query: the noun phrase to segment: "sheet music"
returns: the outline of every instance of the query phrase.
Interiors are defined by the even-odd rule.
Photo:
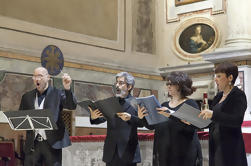
[[[200,117],[199,119],[198,115],[200,114],[200,110],[189,105],[185,103],[177,110],[177,111],[171,114],[171,115],[180,119],[183,120],[187,121],[193,125],[199,128],[204,128],[208,126],[212,121],[208,119],[206,120],[201,118],[203,117]]]
[[[4,114],[3,111],[0,111],[0,123],[8,123],[8,120]]]

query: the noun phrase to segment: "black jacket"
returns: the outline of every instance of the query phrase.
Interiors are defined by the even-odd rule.
[[[56,130],[47,130],[46,132],[47,140],[52,147],[56,149],[61,149],[70,145],[71,145],[70,138],[69,140],[69,135],[65,129],[65,125],[61,116],[61,115],[63,108],[71,109],[71,110],[76,108],[76,103],[77,103],[71,91],[66,91],[68,90],[62,91],[57,89],[49,86],[45,97],[44,105],[44,109],[48,109],[52,112],[54,120],[57,125],[58,129]],[[24,110],[35,109],[34,105],[36,96],[36,89],[33,90],[28,92],[23,95],[21,101],[20,105],[19,110]],[[24,151],[27,153],[31,151],[34,145],[34,140],[35,135],[33,131],[27,131],[26,134],[26,138]]]
[[[229,94],[225,100],[221,103],[218,103],[222,97],[223,93],[221,92],[217,94],[213,100],[212,105],[213,115],[212,120],[213,122],[210,128],[209,147],[209,166],[216,166],[247,166],[247,162],[244,143],[242,134],[241,127],[243,120],[245,111],[247,107],[247,102],[245,93],[238,88],[239,87],[234,87]]]
[[[114,118],[110,119],[107,120],[107,135],[105,140],[103,154],[103,161],[107,163],[111,161],[112,160],[117,147],[118,156],[123,160],[129,163],[137,163],[141,162],[140,153],[138,143],[137,130],[137,126],[139,122],[139,120],[137,117],[137,112],[128,102],[122,101],[124,102],[121,102],[124,112],[131,114],[131,118],[130,120],[126,122],[121,119],[120,118],[115,116]],[[90,120],[91,124],[99,124],[105,122],[106,120],[105,118],[98,118],[100,119]]]

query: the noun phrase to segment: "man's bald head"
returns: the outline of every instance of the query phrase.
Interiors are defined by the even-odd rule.
[[[48,87],[48,84],[50,77],[46,68],[42,67],[37,67],[34,71],[33,78],[32,76],[34,84],[35,85],[37,90],[42,94]]]
[[[37,70],[38,71],[44,74],[44,75],[48,75],[48,70],[46,68],[42,67],[38,67],[34,70],[34,74]]]

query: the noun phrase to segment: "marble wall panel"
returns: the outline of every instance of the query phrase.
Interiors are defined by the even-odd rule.
[[[26,75],[11,73],[5,73],[2,79],[1,81],[0,79],[0,103],[1,107],[0,110],[5,111],[13,111],[18,110],[22,95],[26,92],[34,88],[33,82],[30,75]]]
[[[74,91],[78,102],[83,101],[88,99],[94,101],[103,99],[109,97],[113,96],[112,89],[111,85],[105,85],[92,83],[82,82],[75,82],[74,85]],[[76,116],[87,116],[89,115],[88,112],[79,106],[78,105],[76,112]]]
[[[155,0],[137,0],[133,1],[133,16],[134,14],[133,21],[133,51],[144,53],[154,54],[155,52]]]
[[[28,0],[16,1],[0,0],[0,15],[3,16],[20,20],[27,22],[68,31],[107,39],[112,40],[117,40],[118,14],[118,0],[109,0],[109,4],[106,0],[74,0],[68,1],[56,0],[52,1],[48,0],[38,1]]]

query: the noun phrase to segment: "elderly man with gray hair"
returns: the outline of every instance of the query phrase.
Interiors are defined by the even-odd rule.
[[[126,101],[130,103],[130,105],[134,107],[137,111],[138,108],[136,99],[131,94],[131,93],[133,89],[135,84],[135,80],[133,76],[127,72],[121,72],[117,74],[116,75],[116,83],[114,85],[116,89],[115,95],[118,97],[126,98],[125,99]],[[123,86],[123,84],[120,83],[125,83],[125,86]]]
[[[115,89],[114,92],[115,96],[119,98],[120,105],[122,106],[124,112],[119,113],[114,117],[110,119],[105,119],[102,114],[98,109],[94,110],[90,108],[91,115],[90,119],[91,124],[99,124],[107,121],[107,135],[104,146],[103,155],[103,160],[106,164],[106,166],[136,166],[141,160],[139,147],[137,133],[137,127],[142,126],[141,121],[137,116],[137,110],[138,106],[135,98],[130,94],[135,84],[134,77],[130,74],[126,72],[121,72],[116,75],[116,81],[114,85]]]

